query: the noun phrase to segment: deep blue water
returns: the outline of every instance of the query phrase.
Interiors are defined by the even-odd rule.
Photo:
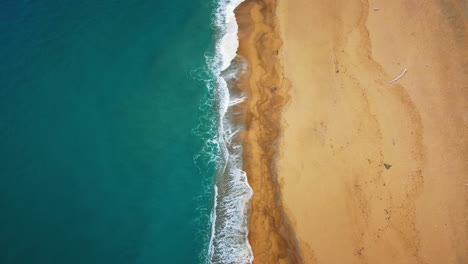
[[[211,2],[204,0],[125,0],[2,0],[0,11],[0,263],[4,264],[145,263],[200,263],[200,253],[205,250],[210,200],[205,192],[211,173],[197,170],[194,157],[202,146],[204,140],[192,132],[203,113],[198,109],[207,91],[204,83],[193,78],[191,72],[205,65],[204,53],[213,46],[213,31],[210,27]]]

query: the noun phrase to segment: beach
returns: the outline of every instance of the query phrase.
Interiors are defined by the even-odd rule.
[[[279,0],[245,1],[236,9],[240,44],[238,53],[249,61],[246,90],[249,96],[246,104],[246,130],[243,135],[244,153],[244,167],[253,190],[249,224],[249,240],[257,263],[468,263],[468,230],[467,226],[468,200],[468,171],[466,130],[468,123],[468,78],[467,5],[461,2],[437,0],[422,2],[411,1]]]
[[[248,98],[245,104],[246,117],[245,124],[246,128],[243,135],[244,163],[243,169],[247,174],[249,183],[254,192],[251,204],[249,223],[249,242],[253,250],[254,263],[298,263],[300,259],[299,250],[289,223],[286,218],[282,207],[278,182],[274,163],[277,152],[277,146],[281,130],[281,112],[288,100],[288,95],[280,62],[279,51],[281,47],[281,42],[277,18],[275,14],[276,6],[276,0],[263,0],[261,1],[244,1],[236,10],[236,18],[239,25],[239,49],[237,53],[248,61],[249,67],[241,86],[247,94]]]

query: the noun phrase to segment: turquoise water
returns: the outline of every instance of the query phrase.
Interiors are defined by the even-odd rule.
[[[211,170],[202,162],[194,163],[194,158],[203,146],[205,140],[192,131],[199,125],[198,134],[209,131],[208,123],[198,121],[206,114],[198,109],[208,95],[205,84],[192,75],[205,65],[204,53],[212,50],[214,38],[210,22],[213,5],[207,0],[173,0],[169,1],[147,0],[55,0],[33,1],[5,0],[0,10],[0,264],[95,263],[200,263],[210,234],[209,217],[212,204]]]

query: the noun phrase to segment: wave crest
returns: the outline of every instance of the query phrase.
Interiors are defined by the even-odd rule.
[[[217,166],[214,205],[211,215],[211,235],[209,244],[207,264],[230,263],[236,264],[243,263],[253,263],[253,253],[248,240],[248,224],[249,206],[253,193],[248,183],[246,173],[242,170],[243,164],[242,157],[243,151],[239,132],[243,130],[242,112],[237,106],[245,100],[246,96],[243,92],[236,88],[235,84],[246,69],[248,63],[236,54],[239,46],[238,37],[238,27],[234,11],[234,9],[245,0],[219,0],[214,16],[214,22],[218,35],[215,46],[215,55],[207,60],[210,70],[215,79],[214,84],[214,92],[218,115],[217,134],[211,142],[216,144],[216,162]]]

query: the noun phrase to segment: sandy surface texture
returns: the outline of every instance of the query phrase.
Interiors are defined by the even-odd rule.
[[[281,119],[280,155],[276,163],[285,213],[291,223],[305,263],[333,264],[338,263],[413,263],[417,264],[468,263],[468,146],[467,142],[468,110],[468,53],[467,22],[468,10],[466,2],[443,0],[418,1],[398,0],[391,1],[327,0],[279,0],[278,14],[283,46],[280,51],[285,77],[291,84],[287,91],[290,98]]]
[[[248,72],[238,86],[248,94],[248,99],[244,104],[246,108],[246,130],[243,134],[244,160],[244,169],[247,173],[249,182],[254,191],[251,206],[249,240],[253,250],[255,264],[300,263],[299,252],[293,233],[282,209],[279,187],[274,162],[277,155],[277,142],[280,134],[281,112],[288,99],[282,74],[282,68],[279,58],[279,51],[281,43],[275,11],[276,7],[276,0],[258,0],[254,1],[246,1],[236,9],[236,16],[239,26],[239,36],[240,46],[237,54],[248,60],[249,64]]]

